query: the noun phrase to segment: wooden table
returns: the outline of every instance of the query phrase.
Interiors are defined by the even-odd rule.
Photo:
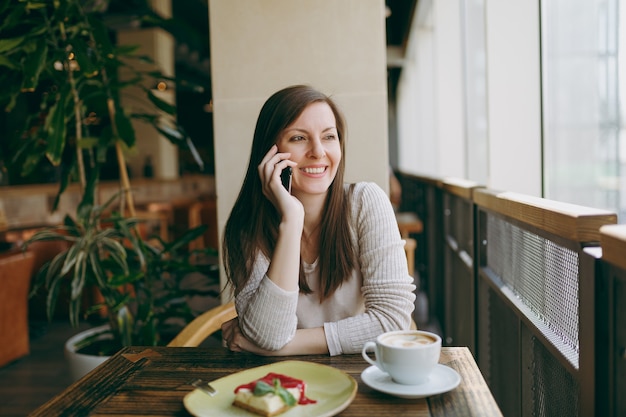
[[[369,366],[360,355],[345,355],[333,357],[322,355],[281,358],[260,357],[251,354],[233,353],[221,348],[128,347],[123,349],[103,364],[33,412],[30,416],[103,416],[116,415],[189,416],[183,404],[183,398],[194,388],[187,384],[196,377],[211,381],[235,372],[288,359],[304,360],[328,365],[341,370],[355,378],[358,383],[358,391],[352,403],[339,416],[373,417],[432,416],[502,416],[498,407],[469,350],[464,347],[443,347],[440,362],[454,368],[462,377],[462,383],[451,392],[420,399],[403,399],[375,391],[363,383],[360,376],[361,372]]]

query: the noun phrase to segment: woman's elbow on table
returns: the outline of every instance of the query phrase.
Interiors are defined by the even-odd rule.
[[[247,339],[251,341],[261,349],[272,352],[281,350],[283,348],[292,340],[295,334],[296,326],[294,325],[292,329],[286,328],[278,328],[272,323],[265,323],[261,326],[252,326],[244,320],[240,324],[242,332]]]

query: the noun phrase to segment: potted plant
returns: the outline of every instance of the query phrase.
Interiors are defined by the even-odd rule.
[[[124,152],[136,145],[132,119],[140,120],[151,125],[174,144],[189,149],[195,154],[193,144],[175,120],[176,107],[159,97],[151,87],[157,84],[172,86],[175,80],[165,76],[154,65],[144,70],[146,63],[153,64],[150,58],[138,55],[136,47],[115,45],[102,13],[109,1],[95,0],[16,1],[4,2],[0,9],[0,80],[4,87],[0,94],[0,104],[10,113],[27,97],[29,105],[21,127],[14,130],[19,135],[8,138],[13,146],[11,155],[0,155],[0,162],[21,168],[22,175],[27,175],[45,163],[55,167],[59,173],[59,188],[53,209],[70,183],[79,182],[82,197],[74,218],[67,215],[64,224],[36,234],[28,243],[44,240],[65,240],[69,246],[41,270],[35,289],[45,288],[47,292],[47,310],[50,315],[54,311],[60,288],[69,287],[70,322],[77,324],[82,314],[105,307],[108,320],[108,332],[116,347],[131,344],[160,344],[160,332],[172,316],[186,320],[193,316],[180,302],[183,292],[174,290],[179,278],[173,271],[184,272],[193,267],[182,248],[204,232],[202,227],[189,232],[175,242],[150,241],[139,230]],[[97,191],[101,170],[111,152],[115,155],[121,186],[120,193],[104,204],[97,201]],[[143,2],[143,7],[135,9],[132,18],[135,22],[168,28],[175,27],[173,20],[162,18]],[[131,87],[143,91],[152,111],[136,111],[123,104],[124,92]],[[102,301],[83,312],[82,302],[85,291],[93,286],[102,294]],[[132,62],[141,62],[142,66],[134,66]]]
[[[41,288],[45,288],[47,295],[47,311],[50,318],[53,314],[60,291],[65,288],[70,290],[69,306],[70,322],[77,327],[82,316],[91,314],[106,315],[106,324],[88,331],[85,338],[73,337],[66,345],[66,355],[74,352],[105,357],[114,353],[123,346],[138,345],[152,346],[165,344],[187,323],[197,315],[186,302],[187,298],[204,293],[196,288],[182,285],[188,273],[201,270],[191,259],[198,253],[187,251],[186,246],[204,233],[206,226],[191,229],[173,242],[165,242],[156,236],[149,240],[144,239],[137,232],[138,220],[109,211],[111,203],[119,196],[115,196],[102,206],[80,206],[75,219],[67,215],[64,224],[37,232],[26,244],[38,241],[61,240],[69,243],[66,249],[58,254],[39,271],[32,292],[36,293]],[[92,305],[85,311],[83,304],[85,291],[95,287],[102,300]],[[86,372],[80,366],[69,365],[75,379]],[[105,359],[88,359],[89,363],[96,364]],[[215,268],[212,276],[218,281]]]

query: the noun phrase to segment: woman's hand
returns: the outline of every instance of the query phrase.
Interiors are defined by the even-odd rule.
[[[222,324],[222,331],[223,345],[228,349],[235,352],[249,352],[264,356],[274,355],[277,353],[266,350],[259,347],[245,337],[241,331],[237,317]]]
[[[222,332],[223,346],[227,348],[232,351],[242,351],[246,350],[241,347],[242,343],[244,345],[249,342],[243,335],[239,327],[239,322],[237,317],[236,317],[222,324],[221,328]]]
[[[266,275],[277,285],[287,291],[294,291],[298,289],[298,284],[300,264],[300,244],[305,216],[304,207],[300,201],[289,193],[282,184],[280,176],[282,170],[289,166],[294,167],[298,164],[288,159],[291,153],[279,153],[277,145],[273,145],[257,167],[262,186],[263,193],[277,209],[281,216],[279,227],[279,234],[270,265]]]
[[[288,159],[292,155],[289,153],[279,153],[277,145],[273,145],[258,166],[258,171],[262,186],[263,193],[280,212],[283,217],[288,214],[293,213],[302,213],[303,217],[304,210],[301,203],[295,197],[291,196],[282,184],[280,176],[282,171],[289,166],[295,168],[298,164]]]

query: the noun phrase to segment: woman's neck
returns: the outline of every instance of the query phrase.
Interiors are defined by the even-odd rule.
[[[321,195],[317,195],[295,196],[302,202],[305,214],[303,227],[304,227],[303,233],[306,235],[310,235],[319,227],[322,217],[324,206],[326,199],[326,194]]]
[[[312,197],[301,200],[303,204],[305,212],[304,222],[301,243],[301,255],[305,262],[312,263],[316,260],[319,255],[319,250],[320,244],[319,240],[323,210],[325,201],[325,196],[317,196]]]

